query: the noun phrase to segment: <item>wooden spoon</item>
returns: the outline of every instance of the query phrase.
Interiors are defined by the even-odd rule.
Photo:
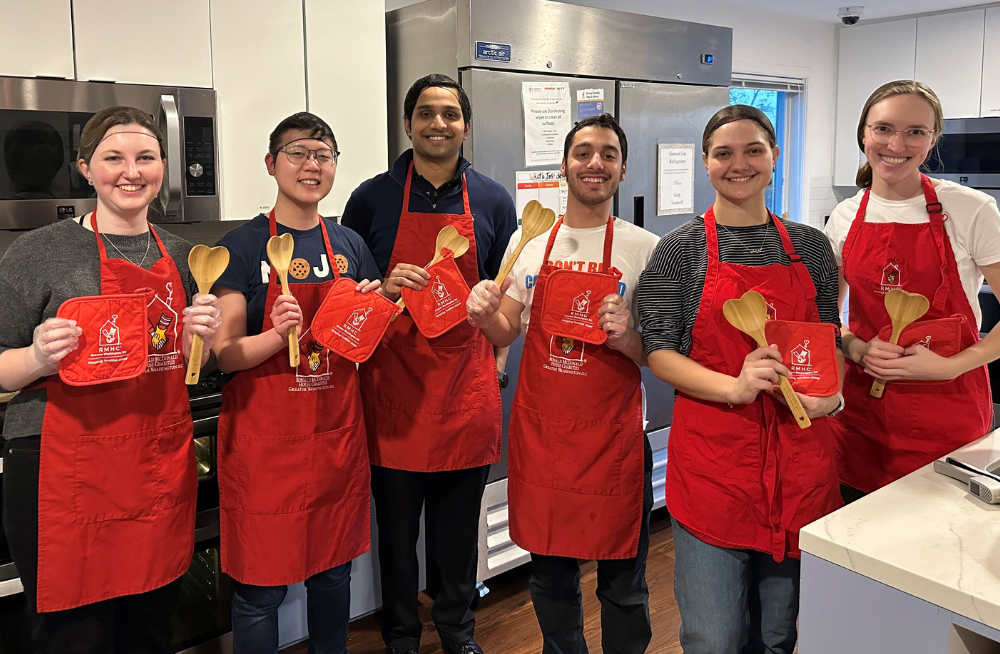
[[[210,248],[204,245],[198,244],[191,249],[188,256],[189,269],[197,284],[199,296],[210,294],[212,286],[228,267],[230,256],[229,252],[226,248],[221,246]],[[195,385],[199,382],[204,340],[200,335],[195,333],[192,342],[185,381],[187,385]]]
[[[904,291],[900,289],[892,289],[885,295],[884,302],[892,324],[892,332],[889,340],[890,344],[897,344],[902,331],[909,325],[924,315],[929,310],[929,301],[925,296]],[[877,398],[881,398],[886,384],[885,380],[876,378],[871,388],[870,395]]]
[[[518,244],[509,259],[505,262],[494,281],[497,285],[501,285],[511,271],[513,266],[526,244],[533,239],[547,232],[555,223],[555,213],[550,209],[546,209],[537,200],[532,200],[526,205],[522,214],[521,225],[521,236]]]
[[[740,299],[732,299],[725,302],[723,306],[723,313],[729,323],[755,340],[759,347],[768,347],[768,343],[765,334],[765,324],[767,320],[767,308],[765,299],[760,293],[751,290],[746,292]],[[805,428],[811,426],[811,421],[786,377],[779,375],[779,384],[783,397],[796,419],[799,428]]]
[[[458,233],[457,229],[451,225],[447,225],[440,230],[437,236],[435,246],[435,253],[433,258],[424,268],[440,261],[444,256],[441,252],[443,248],[447,248],[453,251],[455,259],[465,254],[469,248],[469,240],[465,237]],[[405,307],[405,302],[401,296],[396,303],[401,309]],[[389,322],[393,322],[401,314],[395,313]]]
[[[293,256],[294,246],[294,241],[291,233],[286,233],[280,236],[273,236],[268,240],[266,248],[267,255],[279,279],[283,295],[291,295],[287,279],[287,272]],[[290,367],[297,368],[300,361],[299,344],[297,327],[293,327],[288,331],[289,353]]]

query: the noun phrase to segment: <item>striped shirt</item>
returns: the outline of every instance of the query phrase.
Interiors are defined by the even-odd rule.
[[[640,278],[637,290],[645,354],[664,349],[673,350],[686,356],[690,352],[693,328],[702,296],[708,259],[704,218],[698,217],[670,232],[660,240]],[[802,224],[783,220],[793,245],[809,272],[817,291],[816,298],[820,319],[839,328],[841,324],[838,307],[838,268],[828,240],[820,230]],[[790,265],[790,260],[783,247],[777,230],[765,224],[739,227],[717,225],[720,261],[739,265],[758,266],[777,264]],[[748,250],[763,247],[762,253],[754,254]],[[837,346],[842,346],[838,335]]]

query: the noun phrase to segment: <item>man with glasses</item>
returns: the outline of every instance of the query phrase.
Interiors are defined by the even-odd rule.
[[[224,316],[214,348],[220,370],[234,375],[225,383],[218,429],[218,462],[222,569],[233,578],[232,622],[236,654],[278,653],[278,610],[289,584],[305,581],[308,594],[307,615],[311,653],[332,654],[345,653],[350,606],[350,561],[370,548],[370,504],[369,471],[358,375],[355,365],[320,346],[310,330],[311,319],[337,276],[357,281],[357,291],[376,291],[381,275],[367,247],[355,233],[318,214],[318,203],[332,190],[338,154],[334,134],[325,122],[311,113],[298,113],[282,121],[272,132],[265,164],[279,187],[273,210],[228,233],[219,243],[230,251],[230,264],[214,287]],[[292,234],[295,250],[288,270],[291,295],[283,295],[265,250],[270,236]],[[289,332],[298,329],[299,366],[289,366]]]
[[[490,464],[500,459],[501,407],[493,349],[479,330],[464,322],[437,338],[425,338],[406,311],[390,327],[372,358],[361,367],[362,391],[371,460],[372,490],[376,506],[383,606],[381,629],[389,654],[416,653],[422,628],[418,613],[418,568],[416,552],[420,514],[424,511],[429,587],[436,589],[433,616],[446,654],[474,654],[482,651],[473,639],[474,617],[470,608],[475,593],[480,506]],[[396,300],[403,286],[426,293],[430,274],[423,268],[433,258],[438,231],[449,225],[470,240],[469,250],[455,261],[469,286],[497,275],[507,242],[517,226],[513,200],[501,185],[473,170],[459,152],[471,126],[472,107],[463,89],[453,79],[436,74],[417,79],[404,98],[404,125],[413,147],[398,158],[390,170],[365,182],[351,195],[341,223],[359,233],[371,250],[384,279],[383,291]]]

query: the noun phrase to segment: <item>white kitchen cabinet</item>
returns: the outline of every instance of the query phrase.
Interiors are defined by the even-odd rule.
[[[854,186],[856,174],[863,156],[857,145],[857,127],[864,104],[873,91],[886,82],[914,77],[917,36],[917,19],[904,20],[847,27],[839,30],[839,70],[838,75],[834,173],[834,186]]]
[[[292,114],[306,109],[305,67],[302,0],[211,0],[211,19],[213,50],[213,72],[218,105],[221,202],[222,218],[226,220],[248,219],[271,209],[276,195],[276,185],[267,172],[264,162],[270,133],[281,120]],[[346,68],[355,64],[346,59],[339,63]],[[343,24],[338,31],[351,32]]]
[[[921,17],[917,18],[917,38],[915,78],[931,87],[940,98],[945,118],[976,118],[980,115],[983,59],[985,10],[979,9]]]
[[[73,55],[73,42],[70,0],[0,0],[0,75],[26,77],[45,76],[74,79]]]
[[[335,133],[342,156],[338,166],[333,192],[320,204],[320,213],[326,216],[340,215],[352,191],[363,181],[385,170],[388,150],[386,129],[387,111],[385,99],[387,91],[386,78],[385,13],[381,2],[359,2],[355,0],[305,0],[306,32],[309,110],[327,121]]]
[[[86,0],[73,3],[77,72],[77,79],[113,81],[123,83],[201,87],[212,88],[212,38],[210,29],[209,0]]]
[[[992,7],[986,10],[982,78],[982,93],[980,113],[980,117],[1000,117],[1000,7]]]

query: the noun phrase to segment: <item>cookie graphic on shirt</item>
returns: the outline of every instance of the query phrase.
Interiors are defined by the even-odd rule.
[[[346,274],[348,271],[348,262],[347,258],[343,255],[339,254],[334,254],[334,260],[339,274]]]
[[[288,270],[289,274],[291,274],[293,278],[300,280],[306,279],[308,277],[311,267],[305,259],[301,258],[295,258],[290,263]]]

